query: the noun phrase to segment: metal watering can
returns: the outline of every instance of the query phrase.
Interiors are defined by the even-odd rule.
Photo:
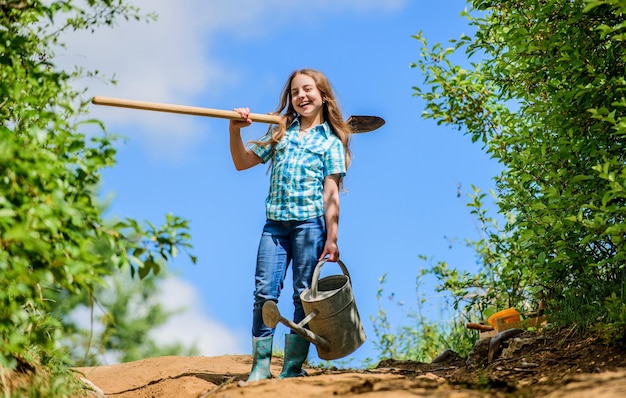
[[[336,261],[343,271],[343,275],[334,275],[319,279],[322,266],[326,263],[327,259],[323,259],[317,264],[312,277],[311,287],[304,290],[300,296],[305,314],[305,318],[297,324],[282,317],[275,302],[270,300],[263,305],[262,312],[263,320],[266,325],[273,328],[280,322],[315,345],[320,359],[329,360],[342,358],[352,353],[364,343],[366,338],[356,306],[352,292],[349,273],[343,262]],[[308,323],[309,329],[303,327]]]

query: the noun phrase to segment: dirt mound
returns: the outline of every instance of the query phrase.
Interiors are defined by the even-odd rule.
[[[442,353],[436,362],[428,364],[410,361],[384,360],[373,370],[307,369],[309,377],[282,380],[274,379],[252,383],[245,383],[251,364],[251,356],[193,357],[163,357],[110,366],[77,369],[94,389],[90,397],[133,398],[154,398],[245,397],[264,398],[295,397],[299,398],[341,396],[393,397],[397,398],[422,396],[448,398],[475,397],[612,397],[626,397],[626,350],[624,346],[608,346],[595,336],[580,337],[566,329],[538,334],[523,332],[504,340],[497,347],[491,346],[492,360],[488,361],[490,347],[488,339],[480,340],[468,358],[461,358],[453,352]],[[281,358],[274,358],[271,371],[277,376],[282,365]]]

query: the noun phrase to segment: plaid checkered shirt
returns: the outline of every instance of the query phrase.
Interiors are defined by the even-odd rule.
[[[324,215],[323,202],[323,184],[325,177],[336,173],[343,177],[346,173],[345,160],[345,149],[338,137],[333,134],[328,124],[324,123],[314,127],[301,139],[297,138],[300,127],[299,119],[295,119],[287,130],[284,137],[275,145],[274,152],[271,145],[251,145],[250,150],[261,158],[264,163],[272,159],[272,164],[269,193],[266,200],[266,215],[268,219],[277,221],[298,220],[302,221]],[[270,140],[271,134],[269,132],[258,141],[264,142]]]

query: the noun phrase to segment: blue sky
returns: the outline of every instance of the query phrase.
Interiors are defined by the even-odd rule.
[[[342,259],[350,271],[356,302],[369,339],[352,357],[357,360],[376,357],[370,318],[378,312],[377,292],[381,275],[387,274],[386,292],[395,296],[382,302],[395,325],[405,324],[416,303],[415,278],[424,264],[417,255],[448,261],[453,266],[471,270],[475,262],[472,251],[462,246],[464,238],[478,239],[478,231],[466,205],[473,184],[488,192],[501,167],[459,131],[421,119],[424,103],[413,95],[412,87],[423,83],[419,71],[408,66],[419,58],[420,42],[410,37],[422,30],[432,45],[470,32],[466,20],[460,16],[466,1],[398,0],[346,0],[303,2],[284,0],[180,0],[145,0],[132,2],[159,15],[157,23],[126,23],[91,34],[70,35],[58,59],[69,65],[79,64],[116,78],[119,84],[111,86],[95,80],[87,82],[89,94],[224,109],[246,106],[258,114],[275,110],[282,87],[292,70],[309,67],[321,70],[330,78],[345,116],[367,114],[382,116],[387,124],[375,132],[353,136],[351,147],[354,157],[345,182],[347,192],[342,194],[339,242]],[[235,171],[228,150],[228,120],[92,106],[92,115],[104,121],[110,131],[129,138],[118,143],[118,165],[104,173],[102,195],[111,198],[110,217],[129,217],[161,224],[167,212],[189,219],[198,263],[194,266],[182,255],[170,268],[177,275],[166,283],[161,297],[166,304],[187,306],[188,311],[174,319],[157,337],[165,341],[175,339],[198,343],[203,355],[249,354],[254,264],[258,240],[264,221],[264,199],[269,185],[266,165],[242,172]],[[426,309],[435,319],[450,308],[425,285]],[[267,125],[255,124],[243,131],[244,141],[263,135]],[[289,283],[278,306],[288,318],[291,312]],[[324,275],[340,272],[336,265],[326,264]],[[286,333],[279,325],[278,335]]]

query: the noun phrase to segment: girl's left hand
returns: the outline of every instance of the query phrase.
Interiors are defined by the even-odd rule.
[[[234,111],[240,114],[243,120],[230,120],[230,127],[233,128],[240,129],[249,126],[252,122],[252,121],[249,117],[250,113],[250,109],[248,108],[235,108]]]
[[[339,251],[338,246],[336,242],[330,241],[327,240],[325,244],[324,249],[318,261],[320,261],[325,258],[328,257],[327,261],[333,262],[337,262],[339,259]]]

